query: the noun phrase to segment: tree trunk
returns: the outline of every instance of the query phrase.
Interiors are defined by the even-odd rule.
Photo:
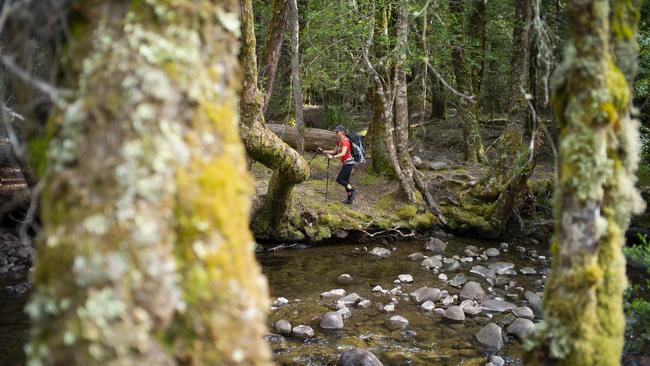
[[[335,133],[331,131],[322,129],[312,128],[306,128],[304,131],[305,150],[310,151],[315,151],[319,147],[329,147],[333,146],[336,140]],[[295,128],[284,124],[271,124],[269,123],[265,126],[272,131],[286,143],[293,147],[297,146],[297,132]]]
[[[268,116],[268,109],[273,92],[278,63],[280,56],[280,52],[284,37],[284,33],[287,25],[287,18],[289,10],[289,0],[273,0],[272,7],[272,17],[270,21],[266,45],[263,51],[261,68],[260,73],[260,79],[264,92],[262,108],[264,116]]]
[[[524,130],[528,117],[528,104],[524,95],[524,91],[528,90],[528,80],[530,60],[529,53],[529,30],[531,25],[532,11],[532,4],[531,0],[514,0],[515,17],[513,25],[513,40],[510,63],[510,73],[508,87],[508,97],[509,103],[508,112],[508,116],[502,142],[505,166],[510,166],[516,157],[517,153],[521,150]]]
[[[373,91],[373,112],[370,129],[369,127],[371,145],[372,167],[376,174],[381,174],[394,175],[395,173],[389,157],[387,151],[385,138],[384,137],[386,128],[384,118],[383,104],[377,92]]]
[[[553,266],[545,291],[544,322],[537,330],[532,340],[535,347],[527,356],[529,364],[588,365],[620,365],[625,322],[623,311],[623,291],[626,285],[625,262],[622,251],[631,214],[642,212],[644,204],[635,187],[639,147],[638,121],[632,120],[629,113],[631,90],[626,80],[633,80],[636,55],[636,29],[641,1],[600,0],[582,1],[568,1],[567,9],[571,44],[567,58],[555,74],[553,106],[561,128],[559,151],[560,159],[555,211],[556,229],[552,246]]]
[[[470,162],[479,163],[486,162],[485,153],[478,123],[478,117],[476,114],[476,106],[471,103],[464,98],[459,98],[458,103],[458,114],[461,124],[465,154],[465,159]],[[452,46],[452,60],[456,84],[456,89],[460,92],[467,95],[472,95],[472,89],[471,76],[468,65],[466,64],[462,48],[464,35],[463,16],[463,5],[462,0],[449,0],[449,8],[455,19],[455,25],[459,30],[459,39],[456,45]]]
[[[257,63],[255,51],[256,44],[253,21],[252,0],[242,0],[242,48],[241,57],[244,68],[244,88],[242,92],[240,108],[241,114],[241,125],[240,133],[249,155],[255,160],[274,170],[264,202],[255,214],[253,229],[258,237],[276,237],[284,239],[301,239],[304,235],[293,228],[290,223],[290,205],[291,193],[295,185],[304,181],[309,177],[309,167],[303,156],[283,142],[280,138],[265,126],[260,103],[259,91],[257,85]]]
[[[297,149],[300,154],[304,154],[304,136],[303,131],[304,127],[303,110],[303,101],[301,88],[300,69],[299,40],[299,16],[297,4],[297,0],[290,0],[291,14],[291,46],[292,50],[291,63],[291,74],[295,111],[295,116],[297,136]]]
[[[27,309],[33,324],[31,341],[26,348],[31,365],[265,365],[271,363],[268,345],[263,341],[265,316],[269,305],[267,287],[253,253],[253,238],[248,228],[252,183],[237,130],[238,36],[223,19],[237,19],[240,5],[235,1],[178,3],[172,8],[164,3],[110,1],[93,0],[77,3],[93,23],[83,24],[75,43],[81,42],[89,53],[79,81],[77,99],[64,110],[60,133],[50,145],[48,171],[41,201],[43,229],[33,280],[36,286]]]

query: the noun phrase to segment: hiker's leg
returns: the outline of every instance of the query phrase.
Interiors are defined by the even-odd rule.
[[[348,191],[349,183],[352,170],[352,165],[348,164],[349,165],[343,165],[337,177],[336,181],[341,185]]]

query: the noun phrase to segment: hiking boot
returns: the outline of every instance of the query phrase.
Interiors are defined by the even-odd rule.
[[[347,199],[342,201],[342,203],[347,204],[352,204],[353,202],[351,198],[349,196]]]
[[[348,200],[350,201],[350,204],[355,200],[357,193],[356,189],[352,189],[349,198],[348,196]]]

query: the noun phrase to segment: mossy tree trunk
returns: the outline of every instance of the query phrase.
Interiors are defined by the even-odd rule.
[[[270,351],[263,340],[266,309],[269,305],[266,283],[254,258],[252,233],[248,230],[252,180],[246,169],[245,151],[238,136],[237,119],[239,76],[238,52],[239,2],[198,0],[178,3],[159,1],[133,2],[91,0],[76,5],[88,19],[80,34],[88,35],[70,42],[82,42],[88,51],[78,85],[78,98],[63,111],[60,132],[50,145],[46,183],[41,200],[43,228],[37,263],[33,275],[35,291],[27,308],[33,324],[31,341],[26,348],[31,365],[270,365]]]
[[[241,57],[244,70],[244,87],[242,91],[240,108],[241,114],[241,136],[248,153],[254,160],[263,164],[274,171],[270,180],[266,196],[263,203],[255,214],[253,229],[258,237],[290,239],[302,239],[303,234],[292,226],[291,193],[295,185],[308,179],[310,172],[307,162],[302,155],[285,143],[274,133],[265,126],[261,105],[261,96],[257,84],[257,72],[256,43],[254,29],[254,19],[251,0],[242,0],[242,46]]]
[[[563,64],[554,75],[553,108],[560,125],[559,174],[555,206],[556,229],[552,249],[553,260],[552,271],[545,290],[544,321],[537,329],[529,344],[534,347],[527,355],[529,364],[592,365],[620,365],[625,323],[623,311],[623,291],[626,285],[625,262],[622,252],[630,216],[641,211],[644,204],[635,188],[639,149],[638,122],[629,117],[631,91],[628,82],[634,79],[637,47],[635,37],[641,1],[623,0],[572,0],[567,5],[568,20],[571,41]]]
[[[370,129],[369,127],[371,145],[372,167],[376,174],[381,174],[394,175],[395,173],[390,162],[387,152],[385,141],[385,122],[383,119],[384,113],[382,100],[374,90],[373,92],[373,112]]]
[[[285,31],[288,23],[289,4],[289,0],[273,0],[272,7],[272,15],[268,29],[268,36],[262,56],[262,61],[260,69],[260,80],[264,93],[262,105],[263,115],[268,116],[267,112],[274,89],[275,81],[280,53]]]
[[[465,98],[459,98],[458,103],[458,114],[461,124],[465,154],[465,159],[470,162],[478,163],[482,163],[487,161],[480,132],[476,104],[469,101]],[[464,12],[463,0],[449,0],[449,9],[455,20],[455,26],[458,30],[456,43],[452,48],[452,62],[454,74],[456,82],[456,89],[460,92],[466,95],[472,95],[471,73],[466,61],[462,47],[464,38],[464,24],[463,20]]]

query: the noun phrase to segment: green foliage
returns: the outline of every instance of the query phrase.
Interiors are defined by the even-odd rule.
[[[626,292],[625,310],[627,322],[626,327],[626,352],[631,353],[647,351],[650,347],[650,302],[647,298],[647,291],[650,286],[650,281],[645,277],[645,283],[641,283],[633,284]],[[640,266],[645,267],[646,272],[650,275],[650,243],[645,235],[639,234],[639,243],[631,247],[624,248],[624,253],[629,261],[634,262],[635,266]]]
[[[638,175],[640,183],[644,185],[650,185],[650,129],[644,125],[640,125],[641,149],[641,158],[638,171]]]
[[[327,127],[327,129],[333,129],[336,125],[341,125],[345,126],[348,131],[352,131],[353,125],[352,120],[345,110],[342,106],[336,106],[328,105],[325,109],[324,118],[325,124]]]
[[[417,215],[417,207],[413,205],[408,204],[400,207],[396,212],[398,217],[403,220],[409,220],[415,218]]]

